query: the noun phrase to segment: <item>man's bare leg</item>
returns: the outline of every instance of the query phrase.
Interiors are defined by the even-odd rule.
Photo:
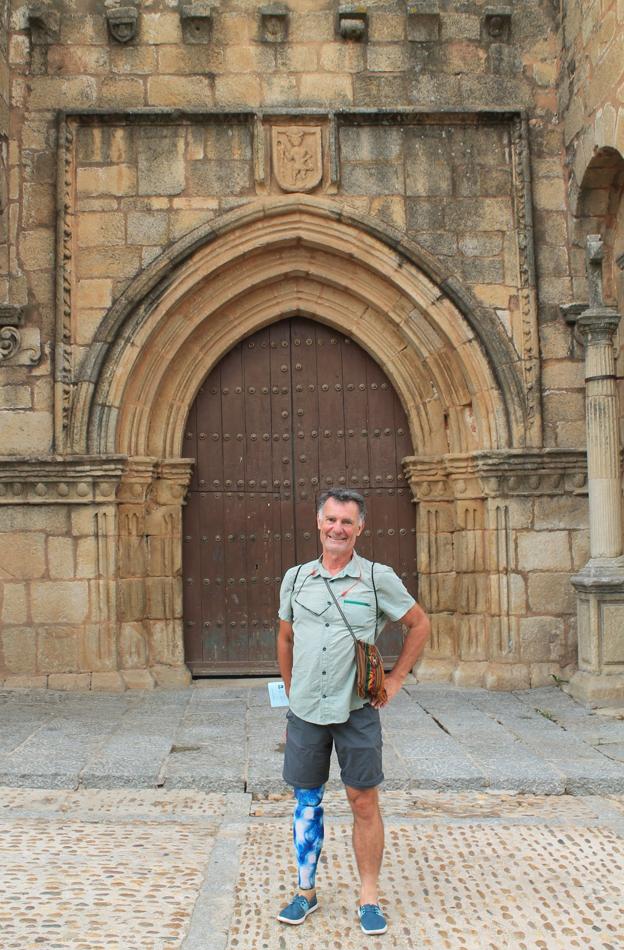
[[[358,789],[346,786],[346,793],[354,816],[353,833],[353,845],[361,883],[360,898],[360,905],[378,904],[378,880],[381,867],[384,847],[384,828],[379,803],[378,788]]]

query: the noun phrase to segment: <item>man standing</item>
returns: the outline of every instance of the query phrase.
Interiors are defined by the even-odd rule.
[[[356,555],[355,544],[364,527],[365,500],[359,493],[340,488],[320,495],[317,521],[322,549],[322,558],[290,569],[285,575],[281,586],[277,649],[279,666],[289,700],[283,779],[293,787],[296,800],[293,831],[298,867],[298,892],[277,917],[282,923],[300,925],[318,906],[315,884],[316,869],[323,841],[323,792],[329,774],[331,747],[335,746],[353,817],[353,845],[360,877],[359,920],[365,934],[383,934],[388,928],[378,901],[377,887],[384,846],[384,832],[377,787],[383,780],[379,708],[386,703],[361,699],[357,694],[354,640],[334,601],[334,596],[356,637],[371,643],[388,619],[401,622],[408,629],[400,656],[386,679],[387,702],[393,700],[422,651],[430,632],[429,620],[391,568]]]

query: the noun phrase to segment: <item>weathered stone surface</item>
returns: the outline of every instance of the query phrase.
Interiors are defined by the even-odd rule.
[[[51,673],[63,673],[78,672],[80,664],[79,631],[76,627],[55,627],[49,626],[39,630],[37,636],[37,666],[40,672]],[[48,623],[54,618],[49,617]]]
[[[91,675],[91,689],[94,690],[122,692],[126,687],[120,672],[98,672],[94,671]]]
[[[521,655],[523,659],[534,661],[556,660],[563,629],[563,621],[559,618],[549,617],[525,617],[520,619],[520,643]]]
[[[14,627],[4,626],[0,634],[1,654],[2,659],[0,668],[5,675],[18,674],[31,674],[37,667],[36,644],[36,633],[29,627]]]
[[[71,691],[78,690],[89,690],[91,687],[91,673],[51,673],[48,677],[48,688],[52,690],[67,690]]]
[[[18,624],[25,623],[27,619],[28,609],[28,595],[26,583],[4,583],[2,591],[2,607],[1,616],[3,624]]]
[[[89,595],[88,586],[85,581],[34,581],[31,586],[31,596],[32,616],[34,623],[80,623],[86,620],[89,612]]]
[[[43,533],[28,532],[27,534],[10,533],[3,536],[3,543],[0,552],[0,577],[9,580],[32,578],[38,578],[44,575],[46,566],[45,553],[45,537]]]
[[[17,15],[0,30],[0,137],[0,301],[29,305],[20,356],[4,362],[0,402],[3,454],[29,457],[71,451],[169,457],[176,453],[193,398],[227,336],[225,351],[285,308],[275,297],[288,286],[289,305],[357,337],[376,326],[363,344],[389,374],[408,413],[414,452],[422,458],[499,451],[503,446],[582,450],[585,443],[584,353],[558,305],[586,299],[584,238],[591,230],[605,234],[605,292],[620,305],[618,208],[624,140],[621,4],[565,5],[556,24],[549,4],[532,3],[507,18],[472,4],[446,5],[414,1],[406,9],[370,8],[366,43],[343,41],[333,11],[299,3],[288,17],[288,34],[263,32],[259,11],[223,9],[213,15],[211,43],[191,44],[179,10],[142,9],[136,41],[111,41],[103,14],[62,12],[54,43],[44,45]],[[581,471],[541,475],[537,463],[514,484],[510,473],[465,489],[489,500],[484,555],[463,540],[452,499],[439,505],[445,529],[418,531],[420,589],[434,620],[436,654],[422,663],[422,676],[480,677],[473,657],[519,650],[529,676],[570,659],[573,605],[565,577],[587,561],[585,485]],[[118,545],[115,510],[69,504],[43,505],[32,484],[14,507],[0,509],[6,588],[0,616],[16,628],[74,624],[89,642],[89,665],[139,670],[182,663],[179,586],[168,584],[181,567],[179,542],[172,555],[159,536]],[[255,236],[244,249],[241,234],[255,234],[250,218],[173,263],[173,244],[239,207],[261,205],[268,221],[285,198],[271,174],[271,125],[276,121],[323,126],[322,175],[310,194],[329,215],[304,235],[304,211]],[[549,659],[529,659],[542,649],[536,626],[550,616],[561,625]],[[386,236],[373,248],[366,225],[352,224],[330,237],[328,225],[354,212]],[[228,313],[221,325],[209,311],[213,290]],[[115,302],[136,316],[106,325]],[[491,642],[463,649],[478,629],[490,630]],[[414,242],[416,265],[396,246],[404,237]],[[51,592],[75,576],[77,597]],[[146,299],[148,269],[163,266]],[[33,332],[41,339],[39,355],[27,357]],[[162,385],[157,368],[177,367]],[[105,363],[114,339],[119,363]],[[163,311],[167,320],[149,325],[149,315]],[[353,103],[367,111],[355,117],[344,109]],[[189,330],[194,346],[176,349]],[[198,359],[197,377],[183,388]]]
[[[576,602],[569,573],[561,573],[549,572],[528,574],[528,594],[530,610],[535,613],[571,614],[576,612]]]
[[[191,680],[191,675],[188,669],[182,666],[178,667],[154,666],[150,668],[158,686],[170,688],[177,688],[190,685]]]
[[[519,664],[490,663],[484,681],[484,685],[487,689],[498,690],[523,689],[528,688],[530,681],[529,669],[524,665]]]
[[[122,676],[125,686],[129,689],[153,689],[155,686],[155,680],[149,670],[143,669],[138,669],[134,670],[128,669],[122,671]]]
[[[519,562],[526,571],[541,570],[569,570],[571,566],[570,541],[567,531],[553,531],[531,532],[522,531],[518,535],[518,556]]]

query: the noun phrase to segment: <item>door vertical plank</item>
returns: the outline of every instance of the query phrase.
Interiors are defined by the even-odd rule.
[[[224,661],[226,656],[225,625],[225,549],[223,495],[220,491],[199,494],[199,525],[201,536],[201,587],[200,591],[202,619],[202,654],[204,662],[210,664]]]
[[[183,540],[183,608],[185,655],[188,662],[195,663],[202,661],[202,615],[200,537],[199,493],[193,492],[189,494],[184,513]]]

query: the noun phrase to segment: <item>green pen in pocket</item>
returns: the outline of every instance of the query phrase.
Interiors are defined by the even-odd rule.
[[[352,599],[346,599],[345,598],[344,603],[349,604],[351,604],[363,606],[369,606],[371,605],[367,602],[360,601]]]

